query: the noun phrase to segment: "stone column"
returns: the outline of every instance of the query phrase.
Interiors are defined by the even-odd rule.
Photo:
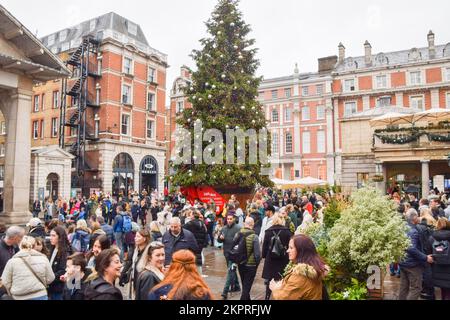
[[[383,177],[383,181],[381,182],[376,182],[375,185],[378,190],[384,195],[385,195],[387,190],[386,189],[387,174],[386,165],[381,162],[376,162],[375,164],[376,174],[378,175],[382,175]]]
[[[31,156],[31,119],[30,112],[32,97],[32,91],[20,90],[9,92],[9,97],[3,100],[4,104],[2,110],[5,116],[7,129],[5,167],[4,192],[4,211],[0,217],[0,222],[10,225],[23,225],[27,223],[32,216],[29,210],[30,182]]]
[[[430,191],[429,186],[429,181],[430,177],[429,172],[429,168],[430,160],[421,160],[422,168],[422,197],[427,199]]]
[[[326,140],[327,144],[326,149],[327,155],[326,153],[327,165],[327,180],[330,186],[335,184],[335,165],[333,145],[333,138],[334,140],[333,131],[333,107],[331,99],[326,99],[326,134],[327,136]]]

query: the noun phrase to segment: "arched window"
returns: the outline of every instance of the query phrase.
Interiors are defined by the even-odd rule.
[[[112,183],[113,187],[113,195],[116,196],[122,195],[126,197],[131,189],[132,191],[134,184],[134,163],[130,155],[126,153],[121,153],[117,155],[113,162],[113,179]]]
[[[158,188],[158,164],[156,160],[153,156],[147,156],[141,161],[140,168],[140,179],[141,185],[139,191],[146,190],[150,194],[153,190]]]

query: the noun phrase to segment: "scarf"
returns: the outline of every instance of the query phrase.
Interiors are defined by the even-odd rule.
[[[157,268],[152,265],[149,265],[148,267],[147,265],[145,269],[150,271],[154,273],[154,274],[160,281],[161,282],[163,281],[165,276],[164,275],[161,270]]]

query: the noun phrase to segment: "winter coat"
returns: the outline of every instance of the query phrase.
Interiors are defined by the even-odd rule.
[[[27,251],[21,250],[13,258],[8,261],[1,277],[3,285],[7,288],[14,300],[27,300],[48,295],[46,288],[55,278],[49,262],[46,256],[34,250]],[[24,258],[39,278],[37,278],[22,259]],[[45,287],[43,283],[47,284]]]
[[[32,228],[29,232],[29,236],[31,236],[35,238],[40,238],[45,239],[46,235],[45,229],[44,226],[40,225],[37,226]]]
[[[90,282],[85,291],[85,300],[123,300],[122,294],[120,290],[106,281],[101,277],[99,277]]]
[[[243,228],[235,237],[234,241],[234,245],[237,245],[239,242],[239,238],[241,235],[245,237],[246,242],[247,258],[246,262],[244,264],[248,267],[257,267],[261,260],[261,253],[259,241],[259,237],[258,237],[253,229]]]
[[[153,231],[151,232],[152,240],[155,241],[160,241],[162,240],[162,236],[163,236],[161,232],[157,231]]]
[[[67,286],[67,282],[64,288],[63,295],[63,300],[76,300],[81,301],[85,300],[85,291],[88,286],[88,282],[86,282],[86,279],[90,276],[91,272],[89,269],[86,269],[84,277],[81,280],[80,287],[79,285],[78,289],[75,283],[75,278],[73,281],[73,288],[71,289]]]
[[[423,251],[423,245],[420,240],[420,235],[418,230],[415,225],[409,224],[410,229],[407,234],[411,241],[411,245],[406,252],[406,256],[403,261],[401,261],[399,265],[404,268],[424,267],[427,260],[427,257]]]
[[[217,241],[220,243],[223,243],[223,249],[224,255],[227,260],[229,259],[229,254],[233,247],[234,238],[235,236],[240,230],[239,226],[235,223],[233,223],[231,227],[227,224],[222,228]],[[220,235],[224,235],[224,240],[220,240]]]
[[[55,276],[55,280],[50,284],[49,289],[49,293],[62,293],[64,289],[65,283],[60,280],[60,277],[66,273],[66,267],[67,257],[72,253],[68,252],[65,254],[60,253],[62,252],[58,252],[51,266]],[[50,255],[48,259],[50,260],[52,256],[55,249],[56,248],[52,248]]]
[[[306,264],[297,264],[287,274],[283,280],[281,288],[277,290],[272,291],[274,301],[275,300],[322,300],[322,280],[313,267]]]
[[[174,237],[169,229],[163,236],[162,241],[164,245],[165,253],[165,265],[170,265],[172,261],[172,257],[173,253],[179,250],[185,249],[190,250],[194,253],[198,252],[198,245],[194,236],[190,231],[183,228],[181,228],[181,232],[178,237]]]
[[[0,239],[0,275],[1,275],[8,261],[9,260],[19,251],[17,247],[13,246],[8,246],[4,240],[4,238]]]
[[[271,241],[273,236],[279,233],[279,237],[284,247],[288,250],[289,243],[291,236],[291,232],[287,227],[278,225],[274,225],[267,229],[265,233],[262,249],[262,256],[265,260],[262,274],[262,278],[269,280],[275,279],[276,280],[281,280],[281,275],[289,261],[287,252],[284,257],[280,258],[275,258],[271,255],[272,245]]]
[[[114,243],[115,238],[114,237],[114,232],[113,227],[105,223],[101,225],[102,230],[105,232],[111,243],[111,244]]]
[[[436,287],[450,289],[450,264],[440,264],[435,258],[435,262],[431,265],[432,271],[432,275],[433,285]],[[450,230],[440,230],[433,232],[432,237],[433,241],[450,241]]]
[[[131,212],[133,221],[135,221],[136,223],[137,219],[141,216],[141,207],[138,205],[133,205],[131,208]]]
[[[185,224],[183,228],[190,231],[194,236],[196,240],[198,246],[198,250],[195,252],[197,265],[202,265],[202,251],[206,246],[207,248],[208,240],[208,234],[207,229],[205,225],[202,221],[198,219],[194,219]]]
[[[151,290],[162,281],[155,273],[150,270],[145,269],[145,270],[141,272],[136,282],[136,295],[135,300],[148,300],[148,296]]]
[[[146,264],[148,260],[148,250],[150,246],[150,242],[142,251],[139,251],[137,247],[132,247],[129,253],[129,257],[126,261],[123,269],[121,275],[121,282],[126,283],[127,284],[130,280],[134,290],[136,289],[136,282],[141,272],[144,271]]]

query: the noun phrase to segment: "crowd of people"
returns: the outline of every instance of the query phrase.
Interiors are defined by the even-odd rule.
[[[312,240],[302,233],[313,223],[323,223],[324,210],[332,195],[321,196],[311,192],[305,194],[289,191],[280,194],[269,188],[260,188],[246,204],[240,204],[233,195],[220,212],[212,199],[209,203],[202,203],[198,199],[191,203],[179,192],[161,197],[155,192],[132,192],[126,197],[115,199],[108,194],[94,193],[87,200],[81,196],[68,202],[59,199],[55,204],[49,198],[43,206],[37,200],[33,205],[33,217],[25,228],[14,226],[9,227],[0,241],[0,295],[4,299],[27,300],[204,300],[217,299],[203,278],[204,251],[209,245],[222,250],[225,260],[223,269],[226,273],[221,298],[227,300],[231,294],[240,293],[240,300],[251,300],[250,293],[260,266],[266,289],[265,300],[315,300],[328,299],[328,293],[323,281],[330,270],[318,253]],[[442,288],[442,299],[449,299],[450,277],[450,263],[443,258],[442,249],[447,250],[450,239],[449,206],[444,196],[435,192],[427,199],[418,199],[412,194],[400,198],[396,192],[390,195],[398,205],[398,210],[408,223],[411,242],[404,259],[391,265],[392,276],[400,275],[400,299],[434,298],[434,287]]]

